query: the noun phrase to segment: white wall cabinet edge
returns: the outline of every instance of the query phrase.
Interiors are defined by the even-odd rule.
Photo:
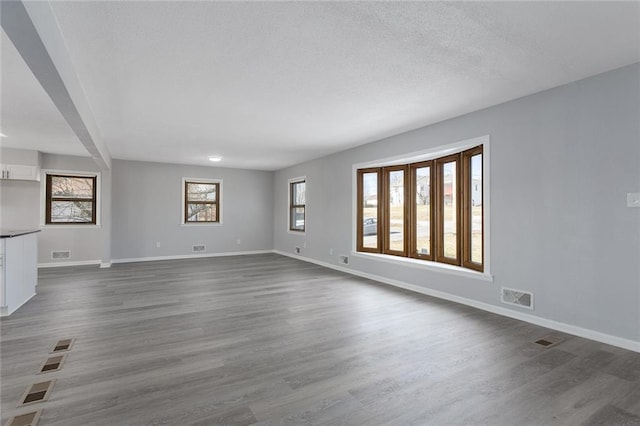
[[[17,310],[35,295],[38,277],[37,266],[37,231],[13,237],[0,239],[0,251],[2,258],[2,264],[0,270],[0,316],[8,316]]]
[[[39,167],[32,165],[7,164],[0,164],[1,179],[6,180],[23,180],[40,181]]]

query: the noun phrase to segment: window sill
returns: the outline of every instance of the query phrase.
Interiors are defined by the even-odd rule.
[[[43,229],[101,229],[101,225],[99,224],[84,225],[80,224],[59,225],[51,224],[42,224],[39,226]]]
[[[218,226],[222,226],[223,222],[203,222],[199,223],[182,223],[179,225],[185,227],[189,227]]]
[[[356,252],[352,251],[351,254],[354,257],[384,262],[399,265],[407,266],[419,269],[461,276],[482,281],[493,282],[493,276],[485,272],[479,272],[457,266],[440,263],[431,261],[408,258],[382,254],[372,253]]]
[[[287,230],[288,233],[294,235],[304,236],[306,235],[306,231],[299,231]]]

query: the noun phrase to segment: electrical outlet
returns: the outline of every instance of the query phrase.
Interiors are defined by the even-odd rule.
[[[334,253],[334,252],[333,248],[330,248],[329,251],[329,255],[331,255],[331,257]]]
[[[640,208],[640,192],[635,192],[637,193],[627,193],[627,207],[633,207]]]
[[[307,248],[307,245],[306,240],[303,244],[303,248]]]
[[[156,242],[155,245],[156,248],[160,248],[161,247],[161,243],[160,242]]]
[[[237,245],[240,245],[241,243],[241,239],[237,239]]]

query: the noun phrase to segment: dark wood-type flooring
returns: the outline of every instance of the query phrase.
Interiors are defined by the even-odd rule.
[[[219,424],[444,425],[578,425],[583,424],[640,425],[640,354],[370,281],[274,254],[123,264],[105,270],[92,266],[40,270],[38,295],[13,315],[0,321],[1,393],[2,425],[10,416],[29,411],[15,406],[28,385],[50,378],[57,379],[48,401],[31,406],[44,409],[39,425],[215,425]],[[55,341],[66,338],[76,338],[60,372],[36,375]],[[565,340],[549,349],[532,342],[550,333]]]

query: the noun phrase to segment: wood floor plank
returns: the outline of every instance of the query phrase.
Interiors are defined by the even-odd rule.
[[[0,320],[1,423],[18,413],[17,402],[27,385],[38,382],[37,370],[57,339],[76,338],[61,370],[46,375],[57,380],[49,400],[34,408],[44,408],[39,425],[242,425],[329,424],[333,425],[478,424],[505,425],[582,424],[640,424],[640,354],[550,330],[464,306],[399,289],[274,254],[120,264],[104,270],[92,266],[40,269],[38,295],[13,315]],[[548,349],[532,342],[551,333],[564,341]]]

